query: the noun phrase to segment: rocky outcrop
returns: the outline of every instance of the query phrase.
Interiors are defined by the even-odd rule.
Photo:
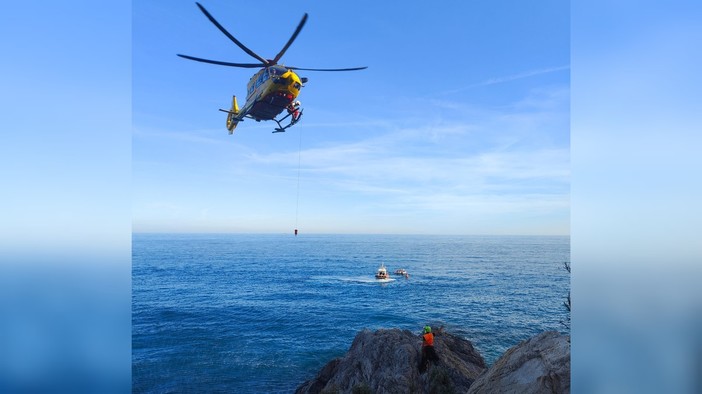
[[[333,360],[323,367],[315,378],[304,383],[296,389],[296,393],[414,393],[447,392],[465,393],[474,381],[486,368],[484,360],[469,341],[435,328],[435,349],[441,360],[437,365],[430,365],[426,372],[420,373],[418,368],[421,358],[421,336],[406,330],[393,329],[376,331],[364,330],[357,334],[348,352],[344,357]]]
[[[331,361],[322,368],[315,378],[304,383],[297,388],[296,393],[467,393],[471,394],[494,393],[570,393],[570,337],[553,331],[543,333],[521,343],[510,349],[487,370],[483,358],[469,341],[433,327],[435,335],[435,348],[441,360],[437,365],[431,365],[424,374],[419,372],[419,363],[421,359],[421,337],[406,330],[393,329],[373,331],[365,330],[358,333],[346,355]]]
[[[497,360],[494,365],[475,381],[468,392],[470,394],[499,393],[570,393],[570,337],[553,331],[545,332],[525,341],[510,349]]]

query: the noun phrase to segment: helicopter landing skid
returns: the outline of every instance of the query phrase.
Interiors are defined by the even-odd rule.
[[[287,118],[291,116],[291,113],[289,113],[284,117],[279,120],[277,119],[272,119],[278,124],[278,128],[275,128],[273,132],[271,133],[276,133],[285,132],[286,129],[292,126],[297,123],[300,119],[302,115],[303,110],[300,110],[297,118],[295,119],[293,118],[288,125],[284,126],[282,126],[281,122],[285,120]]]

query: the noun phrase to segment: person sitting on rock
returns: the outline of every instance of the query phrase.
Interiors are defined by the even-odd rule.
[[[426,369],[429,361],[431,361],[435,364],[438,364],[440,360],[434,348],[434,336],[431,331],[431,327],[427,325],[424,329],[422,348],[422,357],[419,370],[422,374]]]

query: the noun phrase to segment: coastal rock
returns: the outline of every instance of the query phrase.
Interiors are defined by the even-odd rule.
[[[564,335],[554,331],[549,331],[538,335],[515,346],[503,354],[485,373],[475,380],[468,393],[473,394],[496,393],[570,393],[570,336]]]
[[[426,372],[420,374],[418,367],[421,359],[421,336],[408,330],[390,329],[381,329],[376,331],[364,330],[357,334],[348,352],[344,357],[335,359],[323,367],[315,378],[304,383],[297,388],[296,393],[350,393],[354,392],[382,393],[467,392],[472,383],[486,368],[485,361],[469,341],[438,329],[433,329],[435,336],[435,348],[440,360],[438,365],[430,365]]]

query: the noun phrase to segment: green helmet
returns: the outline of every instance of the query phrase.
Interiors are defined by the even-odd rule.
[[[424,327],[424,332],[426,333],[430,333],[431,331],[431,327],[427,325],[427,326]]]

